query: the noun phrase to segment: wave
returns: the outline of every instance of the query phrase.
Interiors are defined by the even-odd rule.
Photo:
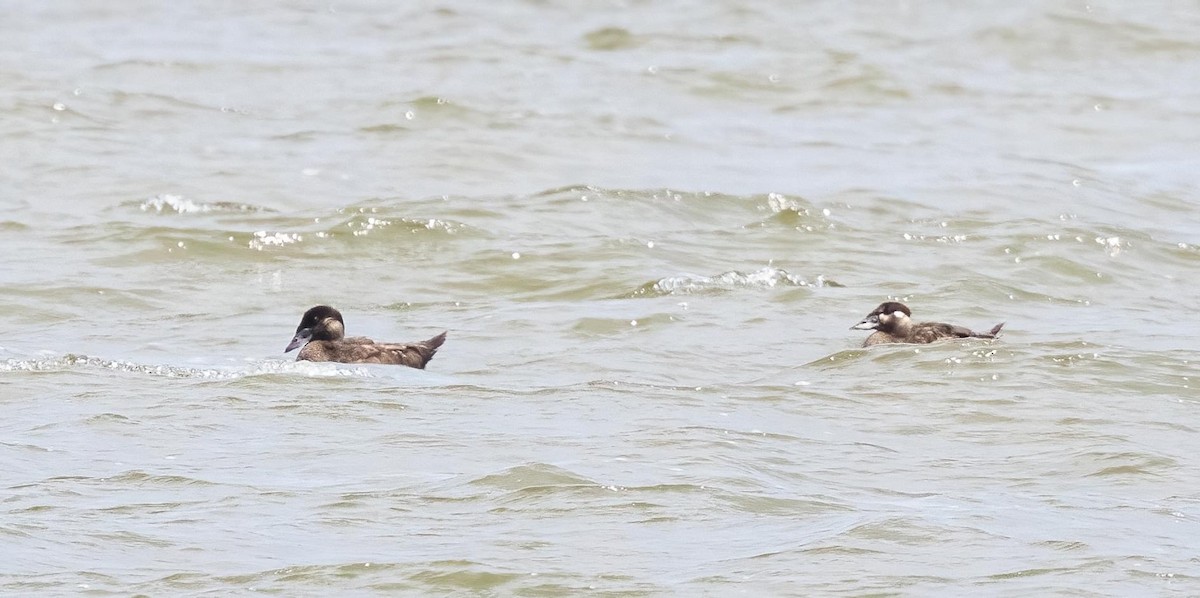
[[[238,366],[216,367],[194,367],[160,364],[149,364],[77,354],[62,355],[29,359],[11,358],[0,361],[0,372],[48,372],[80,369],[85,370],[106,370],[123,373],[157,377],[208,380],[227,380],[279,374],[318,377],[359,377],[372,378],[381,376],[367,366],[351,366],[343,364],[296,361],[264,361]]]
[[[842,287],[841,283],[825,278],[822,274],[810,280],[789,273],[782,269],[767,266],[751,272],[730,271],[712,276],[686,274],[668,277],[646,283],[634,291],[629,295],[635,297],[702,294],[727,292],[744,289],[768,289],[778,287],[806,287],[810,288],[833,287]]]
[[[135,204],[143,212],[186,214],[218,212],[227,213],[250,212],[276,212],[272,209],[243,203],[222,201],[208,203],[195,201],[177,195],[167,194],[160,194]]]

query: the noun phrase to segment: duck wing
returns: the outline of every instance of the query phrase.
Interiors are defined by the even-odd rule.
[[[431,360],[445,340],[446,331],[425,341],[404,344],[384,343],[373,343],[361,346],[360,350],[364,352],[371,352],[366,363],[396,364],[421,369]]]
[[[444,332],[428,340],[414,343],[380,343],[364,337],[355,337],[334,341],[311,341],[298,353],[297,360],[316,361],[328,361],[352,364],[384,364],[403,365],[423,369],[445,340],[446,333]]]
[[[965,327],[943,323],[930,323],[923,323],[915,326],[910,336],[910,342],[919,343],[928,343],[947,338],[983,338],[988,339],[995,338],[1005,324],[999,324],[986,333],[977,333]]]
[[[943,323],[927,322],[914,326],[908,338],[908,342],[915,343],[931,343],[941,339],[960,337],[958,338],[967,337],[972,334],[970,330],[962,327]]]

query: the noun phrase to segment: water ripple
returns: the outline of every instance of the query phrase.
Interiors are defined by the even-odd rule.
[[[767,266],[751,272],[728,271],[714,276],[690,275],[681,275],[669,277],[646,283],[630,294],[631,297],[706,294],[719,293],[744,289],[768,289],[784,286],[813,288],[832,287],[840,287],[841,285],[820,275],[810,281],[781,269]]]

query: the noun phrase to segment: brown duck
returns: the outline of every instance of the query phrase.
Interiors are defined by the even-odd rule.
[[[1000,323],[986,333],[977,333],[964,327],[943,323],[932,322],[914,323],[911,319],[911,310],[900,302],[885,302],[880,305],[866,317],[850,329],[875,330],[863,343],[864,347],[880,344],[893,343],[913,343],[922,344],[950,338],[982,338],[987,339],[996,338],[1005,323]]]
[[[305,312],[293,338],[286,348],[285,353],[302,346],[296,360],[340,362],[345,363],[394,364],[423,369],[446,339],[446,331],[426,341],[405,344],[379,343],[365,337],[345,337],[342,315],[335,309],[326,305],[318,305]]]

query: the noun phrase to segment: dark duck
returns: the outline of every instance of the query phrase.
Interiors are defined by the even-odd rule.
[[[286,348],[285,353],[301,347],[296,360],[319,361],[359,364],[394,364],[423,369],[446,339],[446,331],[425,341],[404,344],[394,343],[378,343],[367,337],[345,337],[343,318],[339,311],[327,305],[318,305],[305,312],[293,338]]]
[[[875,330],[863,343],[864,347],[880,344],[895,343],[906,343],[925,344],[944,339],[963,338],[978,338],[989,339],[996,338],[1005,323],[998,324],[986,333],[978,333],[961,326],[935,322],[916,323],[912,321],[910,309],[900,302],[884,302],[851,329]]]

